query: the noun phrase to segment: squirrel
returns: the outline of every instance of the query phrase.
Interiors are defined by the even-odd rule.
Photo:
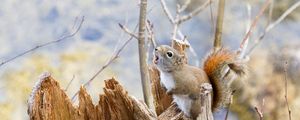
[[[160,73],[160,77],[162,86],[166,89],[167,94],[172,95],[174,101],[182,112],[188,117],[195,119],[197,118],[201,111],[201,99],[199,99],[201,86],[204,83],[211,83],[213,90],[213,94],[212,111],[216,111],[226,103],[227,103],[230,95],[230,87],[231,81],[224,78],[228,77],[232,80],[232,75],[236,76],[237,75],[241,76],[246,72],[243,65],[236,62],[237,55],[234,53],[226,49],[220,49],[214,52],[210,53],[204,61],[203,69],[194,66],[188,65],[185,61],[185,56],[180,54],[177,50],[167,45],[160,45],[154,49],[154,58],[153,62]]]

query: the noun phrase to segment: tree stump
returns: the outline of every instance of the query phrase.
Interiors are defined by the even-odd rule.
[[[56,80],[51,77],[49,73],[44,73],[41,77],[35,86],[28,102],[28,113],[31,120],[156,120],[157,118],[155,114],[149,110],[147,106],[133,97],[128,95],[127,91],[125,91],[121,85],[113,78],[105,81],[104,94],[100,95],[100,99],[97,106],[93,104],[90,95],[86,91],[84,87],[80,87],[79,98],[79,107],[74,107],[68,96],[66,94],[63,89],[60,88],[59,84]]]

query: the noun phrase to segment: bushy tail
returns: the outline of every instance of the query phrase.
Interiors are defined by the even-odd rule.
[[[225,49],[221,49],[212,53],[205,59],[204,64],[204,70],[207,74],[209,78],[213,88],[213,99],[212,110],[215,111],[229,102],[229,99],[231,94],[230,85],[231,81],[235,78],[236,75],[241,76],[245,74],[245,70],[244,66],[235,59],[237,58],[236,54]]]

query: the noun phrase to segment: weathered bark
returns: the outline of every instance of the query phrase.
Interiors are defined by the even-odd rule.
[[[161,86],[160,81],[159,72],[156,67],[152,65],[153,66],[149,66],[149,72],[151,83],[151,88],[154,101],[153,100],[155,109],[157,115],[159,115],[165,111],[171,105],[172,101],[173,100],[171,96],[166,94],[166,90]]]
[[[31,120],[142,120],[156,120],[156,115],[149,110],[147,106],[143,103],[128,95],[121,85],[113,78],[109,80],[105,81],[104,94],[100,95],[100,99],[98,105],[95,106],[92,102],[90,95],[86,92],[85,88],[81,87],[79,94],[79,108],[73,106],[72,103],[64,91],[60,87],[57,81],[52,78],[49,74],[44,74],[38,83],[34,88],[29,100],[29,104],[28,113]]]
[[[211,84],[205,83],[201,85],[201,96],[200,98],[202,103],[201,108],[201,112],[197,118],[197,120],[213,120],[212,107],[211,109],[212,103],[212,97],[211,93],[213,88],[212,88]]]
[[[218,11],[217,19],[216,24],[215,36],[214,41],[214,51],[217,51],[219,48],[220,50],[220,48],[222,44],[222,34],[223,24],[224,14],[225,4],[225,0],[219,0]]]
[[[33,89],[33,91],[28,102],[29,105],[28,112],[29,115],[31,120],[41,120],[66,119],[64,120],[71,119],[79,119],[81,115],[80,114],[79,110],[75,109],[65,93],[60,87],[58,83],[46,73],[42,75],[39,81]]]
[[[175,103],[172,103],[170,107],[163,112],[158,118],[158,120],[179,120],[183,119],[184,116],[180,109],[179,110]]]
[[[142,87],[144,98],[144,100],[148,107],[150,107],[151,97],[150,87],[150,83],[148,69],[147,61],[148,59],[146,53],[147,49],[145,43],[145,34],[146,24],[147,6],[147,0],[141,0],[140,3],[140,9],[139,22],[138,43],[139,57],[140,73],[141,77]]]

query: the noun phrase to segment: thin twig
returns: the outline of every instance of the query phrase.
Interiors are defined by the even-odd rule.
[[[121,51],[123,51],[123,50],[129,43],[133,38],[135,38],[134,36],[130,35],[130,38],[124,42],[120,48],[118,44],[117,44],[114,49],[114,53],[112,55],[100,69],[82,86],[84,87],[88,86],[102,71],[106,68],[115,60],[120,56]],[[73,103],[75,99],[79,92],[78,90],[72,97],[72,98]],[[136,30],[138,26],[138,24],[137,24],[134,29],[132,33],[134,33]],[[152,8],[147,12],[149,13],[154,9]]]
[[[247,4],[247,11],[248,19],[246,21],[246,30],[245,34],[248,34],[246,33],[250,30],[251,24],[251,10],[252,8],[250,4],[248,2]],[[240,55],[237,57],[242,60],[243,59],[245,59],[245,56],[249,41],[250,37],[250,35],[246,40],[244,44],[244,47],[240,49]]]
[[[120,24],[118,24],[121,29],[125,31],[123,32],[125,32],[136,39],[138,39],[138,37],[135,33],[131,32],[128,28],[119,23]]]
[[[147,31],[149,34],[149,40],[150,40],[153,47],[154,49],[157,45],[156,40],[154,36],[153,28],[153,24],[149,21],[151,20],[147,20],[147,24],[146,25]]]
[[[261,111],[256,107],[254,107],[256,112],[257,112],[259,119],[259,120],[263,120],[263,115],[262,111]]]
[[[274,4],[274,0],[271,0],[271,1],[269,9],[268,18],[267,22],[267,26],[271,23],[273,14]]]
[[[211,2],[211,0],[207,0],[204,4],[197,8],[193,11],[187,15],[183,16],[181,16],[180,19],[178,19],[174,22],[179,24],[190,19],[198,14],[206,8]]]
[[[265,104],[265,100],[263,97],[262,102],[261,109],[260,109],[256,106],[254,107],[256,112],[257,112],[258,116],[259,116],[259,120],[263,120],[264,114],[264,109],[263,111]]]
[[[180,7],[179,12],[183,12],[185,9],[186,11],[186,9],[190,3],[192,1],[190,0],[185,0],[185,3]]]
[[[69,38],[70,38],[77,34],[81,27],[84,21],[84,16],[82,16],[82,18],[77,29],[75,31],[68,35],[63,36],[60,38],[56,40],[44,43],[36,46],[17,55],[4,61],[0,63],[0,67],[1,67],[5,64],[10,62],[20,57],[25,55],[38,49],[46,46],[60,42],[68,39]],[[74,21],[76,22],[78,20]],[[73,23],[75,24],[77,23]]]
[[[175,23],[175,21],[168,8],[166,4],[165,0],[160,0],[161,4],[165,14],[167,15],[169,21],[173,24]]]
[[[266,33],[267,33],[281,22],[292,12],[297,8],[300,6],[300,1],[298,1],[298,2],[294,4],[289,8],[274,22],[268,25],[264,31],[255,42],[253,46],[250,49],[247,54],[247,55],[251,54],[251,53],[258,45],[263,39]]]
[[[258,14],[253,21],[251,25],[249,30],[243,39],[240,45],[240,47],[238,51],[239,55],[242,49],[244,49],[245,45],[245,44],[248,40],[248,39],[250,36],[252,32],[256,26],[257,23],[259,19],[263,14],[265,10],[266,10],[270,3],[270,0],[266,0],[263,6],[260,10]]]
[[[215,22],[214,17],[214,11],[212,5],[212,1],[209,6],[210,8],[210,17],[211,27],[211,31],[210,35],[211,33],[210,38],[213,38],[214,32],[215,24],[214,20]]]
[[[100,68],[102,69],[99,69],[96,73],[96,75],[95,73],[93,77],[92,75],[92,77],[89,81],[84,84],[84,86],[86,86],[90,84],[104,69],[111,64],[114,60],[118,58],[120,53],[125,47],[132,39],[131,37],[130,39],[129,39],[122,45],[120,49],[117,50],[116,54],[113,54],[110,59],[105,63],[107,64],[105,64]]]
[[[65,91],[67,91],[69,87],[75,78],[75,76],[74,74],[71,80],[70,80],[66,88],[65,87]]]
[[[220,47],[221,49],[222,34],[223,24],[224,12],[225,4],[225,0],[219,0],[218,11],[217,19],[216,28],[215,34],[214,45],[214,51],[217,51]]]
[[[180,30],[180,28],[179,28],[181,23],[186,21],[190,19],[198,14],[202,11],[210,4],[212,0],[207,0],[204,4],[197,8],[192,12],[187,15],[183,16],[180,16],[180,13],[184,11],[190,2],[188,1],[186,1],[180,8],[180,5],[177,5],[176,14],[175,18],[174,19],[172,15],[168,8],[165,2],[165,0],[160,0],[161,4],[162,7],[164,12],[168,18],[168,19],[173,26],[172,37],[171,35],[171,40],[174,40],[180,42],[189,46],[189,50],[191,51],[192,55],[196,57],[197,59],[197,55],[192,45],[191,46],[188,40],[184,40],[184,36]],[[177,38],[177,34],[179,35],[180,39]],[[200,62],[196,61],[196,65],[197,64]]]
[[[284,94],[285,98],[285,102],[286,104],[289,117],[289,120],[291,120],[291,110],[289,106],[288,99],[288,95],[287,97],[288,93],[288,89],[287,91],[288,86],[287,83],[288,85],[287,81],[288,83],[287,78],[287,67],[288,65],[287,60],[284,65],[284,70],[285,78],[284,76],[285,82],[285,96]]]
[[[78,20],[78,16],[76,16],[74,22],[74,23],[72,27],[73,30],[76,26],[75,22],[76,24]]]
[[[173,27],[172,38],[170,39],[175,40],[177,39],[178,30],[180,23],[175,22],[174,24],[173,22]],[[176,9],[177,7],[176,12],[175,21],[179,19],[180,17],[179,13],[180,14],[179,10],[180,8],[180,7],[178,4],[177,6]]]
[[[125,26],[120,23],[118,24],[119,26],[123,31],[136,39],[138,39],[138,35],[137,35],[133,32],[131,31]],[[150,27],[150,31],[148,31],[148,26],[145,27],[147,27],[147,31],[152,33],[153,37],[155,43],[154,44],[156,43],[154,37],[153,33],[154,35],[153,30],[153,24],[149,21],[146,22],[148,23],[147,26],[149,23]],[[155,7],[152,7],[152,9],[151,7],[147,13],[150,13],[153,9]]]
[[[107,61],[92,77],[83,85],[85,87],[89,85],[103,70],[109,66],[112,62],[118,58],[121,52],[128,44],[134,37],[133,36],[129,36],[131,37],[126,41],[124,43],[119,49],[116,49],[116,51]],[[72,97],[72,101],[74,101],[79,92],[78,90]]]
[[[130,36],[130,38],[124,42],[125,43],[121,45],[123,46],[119,47],[118,43],[115,47],[114,52],[112,55],[100,69],[82,86],[84,87],[88,86],[103,70],[109,66],[112,62],[118,58],[121,52],[128,44],[134,37],[135,36]],[[74,95],[73,95],[71,100],[74,102],[75,99],[79,92],[78,90]],[[136,31],[136,30],[138,26],[139,25],[136,25],[134,31]]]
[[[225,119],[223,120],[227,120],[228,118],[230,107],[233,102],[233,96],[235,92],[235,90],[233,90],[230,97],[230,101],[228,105],[227,111],[226,112]]]

